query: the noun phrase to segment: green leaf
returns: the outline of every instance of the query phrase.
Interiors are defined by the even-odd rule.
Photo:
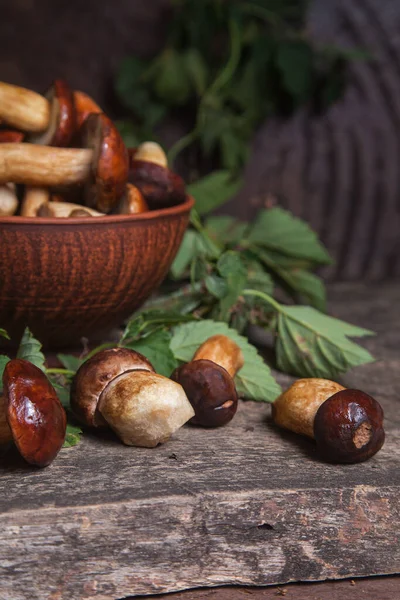
[[[307,223],[295,217],[287,211],[279,207],[275,207],[270,209],[261,211],[253,225],[248,236],[248,240],[263,247],[280,252],[289,256],[310,260],[318,264],[330,264],[332,261],[327,251],[318,238],[315,232],[311,229]]]
[[[0,328],[0,337],[3,337],[9,340],[10,338],[8,334],[5,329]]]
[[[238,252],[232,251],[228,251],[222,254],[217,263],[217,270],[226,283],[227,292],[220,302],[219,312],[218,316],[220,320],[229,320],[230,310],[236,303],[241,292],[245,287],[247,280],[247,270]]]
[[[313,69],[313,52],[308,42],[301,40],[283,40],[278,46],[276,60],[276,64],[282,76],[283,84],[286,89],[295,99],[298,104],[302,103],[310,97],[312,89]]]
[[[215,298],[221,299],[226,295],[228,290],[226,281],[222,278],[215,274],[211,274],[206,276],[205,281],[206,288]]]
[[[167,377],[169,377],[178,364],[170,348],[171,334],[165,330],[158,330],[146,337],[125,345],[127,347],[137,351],[144,355],[151,362],[154,367],[156,372]]]
[[[326,289],[324,283],[320,277],[308,271],[298,269],[291,271],[288,275],[287,281],[290,281],[290,284],[293,290],[297,292],[303,297],[308,300],[311,306],[322,312],[326,312]]]
[[[0,355],[0,389],[2,389],[2,378],[5,366],[10,360],[10,358],[4,355]]]
[[[281,370],[300,376],[330,378],[334,379],[340,374],[355,366],[371,362],[375,360],[369,352],[357,344],[348,339],[349,336],[356,337],[372,335],[371,331],[351,325],[345,322],[323,314],[311,307],[303,306],[283,306],[278,314],[277,326],[278,334],[276,348],[278,365]]]
[[[245,237],[245,233],[249,226],[249,224],[238,220],[231,216],[225,215],[220,216],[214,216],[210,217],[206,220],[205,227],[207,232],[212,238],[225,244],[237,244]]]
[[[198,233],[189,229],[185,233],[180,247],[171,267],[171,274],[174,279],[179,279],[184,275],[192,260],[198,251],[199,243],[198,238],[200,237]]]
[[[28,327],[24,331],[17,353],[17,358],[26,360],[30,362],[45,372],[45,357],[41,351],[42,345],[32,334]]]
[[[256,348],[249,343],[246,338],[240,335],[225,323],[208,320],[203,320],[196,323],[183,324],[175,328],[170,346],[175,358],[180,361],[186,362],[190,361],[198,348],[205,340],[214,335],[219,334],[226,335],[239,345],[242,350],[244,358],[244,365],[235,378],[237,389],[239,394],[249,399],[265,402],[273,402],[280,393],[280,387],[274,379],[268,366],[257,352]]]
[[[77,371],[83,362],[83,360],[75,356],[71,355],[62,354],[58,354],[57,357],[58,359],[62,364],[65,368],[71,371]]]
[[[196,210],[201,215],[208,213],[217,208],[225,203],[236,194],[242,184],[242,180],[232,180],[231,174],[227,171],[215,171],[194,183],[187,186],[187,193],[195,198],[196,202]]]
[[[171,48],[166,48],[158,58],[154,62],[151,68],[151,77],[154,91],[158,98],[166,104],[172,106],[183,106],[189,99],[192,91],[191,84],[191,78],[187,70],[184,58],[178,52]]]
[[[138,97],[137,93],[138,89],[141,85],[139,82],[142,75],[145,69],[145,63],[136,57],[130,57],[124,59],[121,64],[117,74],[115,87],[118,98],[125,107],[136,111],[138,107]]]
[[[81,441],[81,436],[83,432],[81,428],[80,427],[69,424],[67,424],[66,434],[65,441],[64,440],[63,448],[67,448],[75,446]]]
[[[197,95],[202,96],[206,90],[208,77],[208,67],[199,51],[195,48],[190,48],[183,54],[183,60],[188,76]]]
[[[120,343],[123,346],[127,340],[132,342],[141,335],[147,335],[156,329],[194,320],[197,319],[192,315],[184,314],[175,310],[161,310],[157,308],[149,308],[135,314],[128,322],[121,338]]]
[[[62,385],[56,380],[55,376],[51,374],[49,378],[53,386],[62,405],[67,411],[70,410],[70,393],[69,386]]]

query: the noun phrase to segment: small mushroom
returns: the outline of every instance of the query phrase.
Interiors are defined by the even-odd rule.
[[[50,197],[50,193],[48,188],[30,186],[26,186],[24,194],[22,201],[21,210],[21,216],[26,217],[36,217],[39,211],[45,206],[49,203]]]
[[[68,146],[76,129],[75,114],[75,106],[72,92],[66,83],[62,80],[55,80],[51,87],[45,95],[45,97],[49,103],[50,111],[49,120],[45,131],[38,134],[31,134],[28,138],[29,142],[36,144],[60,147],[64,147]]]
[[[167,168],[154,163],[142,160],[137,160],[137,151],[131,163],[129,174],[129,181],[135,185],[140,190],[151,209],[159,209],[179,204],[184,202],[186,197],[186,191],[183,179],[178,175]]]
[[[93,217],[104,216],[104,214],[90,208],[67,202],[51,201],[43,204],[39,209],[36,216],[41,217],[59,218],[78,217]]]
[[[149,209],[145,200],[144,199],[142,194],[139,189],[132,184],[128,183],[126,186],[125,192],[121,198],[114,212],[118,214],[138,214],[149,211]]]
[[[0,216],[10,216],[14,215],[17,211],[18,207],[18,200],[14,184],[9,183],[0,186]]]
[[[95,113],[102,113],[103,111],[91,97],[85,93],[77,90],[73,92],[76,115],[76,126],[78,130],[90,114]]]
[[[110,120],[103,114],[91,114],[82,125],[82,141],[84,148],[57,148],[28,144],[0,144],[0,184],[9,182],[22,183],[27,185],[48,187],[53,186],[67,186],[75,184],[85,184],[84,189],[85,204],[107,214],[113,209],[124,192],[128,173],[128,160],[126,148],[118,131]]]
[[[168,161],[165,153],[161,146],[157,142],[147,141],[149,142],[144,142],[138,146],[135,152],[134,156],[136,160],[144,161],[153,163],[165,168],[168,167]]]
[[[244,364],[243,354],[239,346],[227,336],[221,335],[215,335],[206,340],[199,348],[190,362],[176,369],[170,378],[181,384],[195,412],[195,416],[191,419],[191,423],[207,427],[216,427],[224,425],[230,421],[236,413],[238,402],[238,397],[233,378]]]
[[[143,356],[135,351],[122,348],[101,351],[84,363],[76,374],[71,387],[71,408],[79,419],[87,425],[97,427],[110,426],[125,444],[134,446],[153,447],[168,440],[172,434],[192,417],[194,412],[181,386],[166,377],[156,374],[150,362]]]
[[[66,415],[53,387],[43,372],[30,362],[20,359],[13,359],[6,364],[3,375],[4,396],[0,397],[0,442],[5,443],[13,440],[22,456],[29,464],[41,467],[49,465],[56,457],[64,442],[66,431]]]
[[[277,398],[272,407],[272,415],[276,424],[290,430],[307,436],[316,440],[318,450],[326,461],[338,463],[357,463],[366,460],[379,451],[384,442],[385,436],[383,426],[383,410],[377,401],[365,393],[359,390],[347,389],[335,382],[323,379],[311,378],[298,380]]]

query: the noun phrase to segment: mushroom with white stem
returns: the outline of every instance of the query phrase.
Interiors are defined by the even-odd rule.
[[[67,146],[70,141],[75,130],[75,108],[72,92],[64,81],[56,80],[44,96],[22,87],[0,82],[0,117],[7,123],[21,130],[30,134],[28,140],[37,144],[60,146]]]
[[[17,211],[19,205],[17,196],[14,184],[9,183],[0,186],[0,216],[10,216],[14,215]]]
[[[23,197],[21,207],[21,217],[35,217],[38,213],[42,207],[48,204],[50,199],[50,192],[48,188],[45,188],[36,186],[26,186]]]
[[[0,144],[0,184],[9,182],[22,183],[27,185],[48,187],[53,186],[66,186],[76,184],[84,184],[84,196],[85,204],[107,214],[113,209],[124,192],[128,174],[128,160],[126,148],[118,131],[109,118],[102,114],[92,114],[85,121],[81,130],[83,148],[58,148],[28,144]]]
[[[196,413],[190,423],[207,427],[216,427],[227,424],[235,415],[238,403],[238,397],[233,378],[242,367],[244,363],[243,355],[239,346],[229,337],[222,335],[216,335],[207,339],[196,352],[191,362],[177,368],[173,373],[171,378],[182,385]]]
[[[348,389],[333,381],[318,378],[298,379],[279,396],[272,406],[272,415],[276,424],[292,431],[315,439],[320,453],[327,461],[341,463],[356,463],[366,460],[378,452],[384,443],[385,435],[383,427],[383,410],[379,403],[373,398],[360,390]]]
[[[59,218],[78,217],[96,217],[103,216],[105,214],[90,208],[67,202],[53,202],[51,201],[42,205],[37,212],[36,216],[41,217]]]
[[[50,382],[41,370],[30,362],[20,359],[13,359],[6,364],[3,375],[3,396],[0,395],[0,445],[14,441],[20,453],[29,464],[41,467],[49,465],[57,455],[63,444],[66,432],[66,414]]]
[[[194,411],[180,385],[163,376],[156,374],[150,362],[143,356],[135,351],[123,348],[115,348],[99,352],[83,364],[76,373],[71,388],[71,408],[79,419],[87,425],[97,427],[109,425],[125,444],[152,448],[168,440],[172,434],[182,426],[194,415]]]

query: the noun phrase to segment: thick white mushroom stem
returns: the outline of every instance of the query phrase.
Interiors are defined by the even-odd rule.
[[[75,216],[87,216],[91,217],[104,216],[104,214],[88,207],[84,207],[80,205],[67,202],[50,202],[44,205],[38,210],[37,216],[42,217],[67,218],[76,215],[72,214],[79,210],[79,214]]]
[[[15,190],[15,185],[10,183],[0,186],[0,216],[11,216],[15,214],[18,208],[18,199]]]
[[[27,186],[25,192],[22,202],[21,209],[21,216],[26,217],[33,217],[37,216],[39,210],[45,205],[47,205],[50,199],[50,192],[48,188]]]
[[[221,335],[216,335],[207,339],[197,350],[192,360],[194,361],[203,359],[211,361],[221,366],[233,377],[244,366],[244,358],[241,349],[232,339],[227,336]]]
[[[30,132],[40,132],[45,130],[48,126],[50,118],[50,104],[48,100],[39,94],[30,90],[20,87],[2,82],[0,82],[0,119],[12,126],[23,131]]]
[[[89,149],[57,148],[24,143],[0,144],[0,185],[9,182],[19,183],[34,186],[49,186],[70,185],[84,182],[89,176],[93,155],[93,151]]]
[[[194,416],[194,411],[183,389],[180,385],[165,377],[148,371],[137,370],[127,372],[113,379],[102,392],[97,408],[109,425],[125,444],[150,448],[167,441],[173,433]]]
[[[0,394],[0,445],[8,443],[13,440],[13,437],[6,416],[6,405],[4,396]]]

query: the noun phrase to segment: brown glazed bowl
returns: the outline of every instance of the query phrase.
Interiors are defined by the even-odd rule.
[[[79,348],[81,337],[98,340],[113,328],[122,324],[157,288],[165,277],[178,250],[188,223],[190,210],[195,202],[189,197],[185,202],[173,207],[136,215],[121,215],[90,218],[71,218],[67,219],[43,218],[0,217],[0,326],[8,331],[14,342],[18,343],[24,329],[27,325],[43,344],[51,350],[66,347]]]

